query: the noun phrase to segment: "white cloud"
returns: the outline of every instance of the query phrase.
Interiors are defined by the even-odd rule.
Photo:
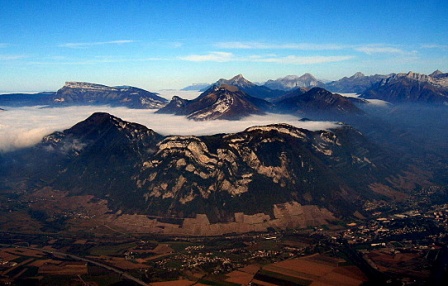
[[[226,49],[270,49],[285,50],[283,49],[292,50],[314,50],[312,51],[320,50],[318,51],[327,50],[340,50],[348,47],[346,45],[332,44],[326,44],[304,43],[291,43],[277,44],[261,42],[241,42],[235,41],[237,42],[219,42],[214,44],[214,46],[219,48]]]
[[[225,52],[211,52],[211,53],[199,55],[199,54],[192,55],[181,57],[180,58],[181,60],[197,62],[206,62],[210,61],[215,62],[226,62],[233,61],[235,60],[235,56],[231,53]]]
[[[355,50],[361,52],[365,53],[369,55],[376,54],[413,54],[416,52],[414,51],[407,51],[402,49],[398,47],[388,45],[378,44],[370,44],[372,45],[368,45],[360,46],[356,47]]]
[[[4,54],[0,54],[0,60],[3,61],[9,61],[22,59],[27,58],[29,57],[26,55],[12,55]]]
[[[429,49],[437,49],[448,50],[448,45],[434,44],[425,44],[421,46],[422,48]]]
[[[289,50],[312,51],[323,51],[346,50],[353,50],[370,55],[375,54],[415,54],[417,51],[408,51],[398,46],[383,44],[350,45],[338,44],[330,43],[326,44],[308,43],[282,43],[250,42],[231,41],[229,42],[218,42],[213,45],[216,47],[222,49],[241,49],[278,50]],[[443,48],[443,45],[425,45],[422,47],[433,48]]]
[[[182,42],[172,42],[168,43],[168,46],[172,48],[180,48],[184,46],[184,43]]]
[[[391,103],[383,100],[375,99],[364,99],[369,103],[372,105],[380,107],[387,107],[391,105]],[[357,98],[361,95],[357,93],[337,93],[345,97],[352,98]]]
[[[155,114],[155,110],[140,110],[124,108],[115,108],[104,106],[78,107],[52,108],[26,107],[27,108],[4,108],[8,111],[0,111],[0,132],[2,135],[0,138],[0,152],[4,152],[33,145],[41,141],[44,136],[56,131],[61,131],[68,128],[85,119],[95,112],[107,112],[128,121],[140,123],[157,132],[164,135],[209,135],[221,133],[230,133],[242,131],[249,127],[257,125],[264,125],[278,123],[287,123],[299,127],[312,130],[318,130],[332,128],[336,128],[338,125],[332,122],[300,122],[297,117],[290,115],[280,115],[270,114],[263,116],[251,116],[239,121],[232,121],[220,120],[200,122],[189,120],[182,116],[177,116],[166,114]]]
[[[139,58],[120,57],[108,56],[97,56],[90,58],[83,59],[81,58],[71,58],[60,56],[54,57],[48,57],[41,60],[28,61],[27,64],[34,65],[91,65],[107,63],[135,63],[155,61],[167,61],[172,59],[166,58],[151,57]]]
[[[59,47],[72,48],[86,48],[94,46],[109,45],[121,45],[135,42],[132,40],[116,40],[114,41],[92,42],[75,42],[60,44]]]
[[[336,62],[345,61],[354,58],[353,56],[299,56],[291,55],[287,56],[267,55],[261,55],[237,56],[232,53],[224,52],[213,52],[208,54],[198,55],[191,55],[179,58],[182,60],[188,61],[207,62],[251,62],[268,63],[291,64],[299,65],[308,64],[314,64]]]
[[[296,56],[290,55],[292,56],[278,57],[268,57],[264,58],[254,59],[254,61],[259,62],[268,62],[273,63],[290,64],[300,65],[313,64],[318,64],[322,63],[339,62],[349,60],[355,58],[352,56]]]
[[[375,99],[367,99],[368,102],[373,105],[383,107],[387,107],[391,105],[391,103],[383,100]]]

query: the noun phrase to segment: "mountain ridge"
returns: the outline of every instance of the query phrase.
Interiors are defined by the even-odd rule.
[[[390,159],[375,146],[369,143],[362,134],[349,126],[345,126],[329,131],[311,131],[286,124],[274,124],[263,126],[254,126],[240,132],[207,136],[163,136],[144,126],[124,121],[107,113],[94,113],[85,120],[66,130],[48,135],[38,145],[12,154],[14,160],[8,170],[29,184],[30,189],[35,188],[49,187],[76,195],[93,195],[100,199],[106,199],[111,210],[152,216],[183,219],[206,215],[209,223],[229,223],[233,221],[235,214],[256,215],[264,212],[272,221],[276,216],[275,205],[290,204],[298,206],[313,205],[338,217],[351,216],[359,207],[359,195],[369,199],[383,197],[368,188],[371,183],[387,183],[383,174],[395,174],[397,167],[390,168]]]
[[[337,116],[344,115],[360,115],[365,113],[347,98],[335,93],[330,92],[323,88],[315,87],[307,91],[304,91],[300,89],[293,90],[286,94],[280,101],[276,102],[276,108],[290,113],[299,114],[320,116],[331,115]]]
[[[407,73],[401,73],[392,75],[372,85],[371,87],[361,94],[360,98],[373,99],[378,99],[396,103],[420,103],[439,104],[444,105],[448,104],[448,85],[445,85],[445,76],[435,80],[432,76],[413,72],[412,71]]]
[[[361,93],[372,86],[374,84],[385,78],[391,75],[380,75],[378,74],[367,76],[360,72],[356,72],[355,74],[349,77],[344,77],[338,80],[327,83],[323,86],[327,89],[333,92],[352,93]]]

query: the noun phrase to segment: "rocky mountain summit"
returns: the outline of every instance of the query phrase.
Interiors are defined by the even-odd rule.
[[[274,80],[269,80],[263,85],[271,89],[274,89],[288,91],[294,89],[300,88],[304,88],[308,89],[314,87],[320,86],[324,86],[325,84],[317,79],[313,75],[306,73],[301,76],[291,75],[281,78]]]
[[[221,79],[212,85],[215,86],[219,86],[223,84],[235,86],[246,93],[254,97],[261,98],[267,100],[273,99],[285,93],[283,90],[272,89],[265,86],[261,86],[251,82],[245,78],[242,74],[239,74],[228,80],[226,79]]]
[[[434,81],[437,84],[444,87],[448,87],[448,73],[444,73],[439,70],[437,70],[435,71],[429,75]]]
[[[219,119],[236,120],[252,114],[262,114],[270,108],[271,104],[261,99],[252,96],[240,90],[237,86],[225,84],[214,85],[195,99],[191,100],[186,100],[176,96],[172,99],[170,103],[156,112],[161,113],[165,113],[179,115],[186,115],[189,119],[200,120],[208,120]]]
[[[242,89],[246,88],[250,88],[254,86],[255,86],[255,84],[246,79],[242,74],[239,74],[228,80],[226,79],[221,79],[216,82],[216,85],[220,85],[225,84],[229,85],[236,86]]]

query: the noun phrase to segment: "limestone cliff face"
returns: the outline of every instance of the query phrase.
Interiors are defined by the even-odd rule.
[[[77,105],[91,105],[106,104],[114,106],[126,106],[132,108],[154,109],[163,107],[167,104],[167,100],[161,97],[156,94],[139,88],[127,86],[119,87],[111,87],[103,85],[83,82],[66,82],[64,86],[55,93],[51,104],[56,106]]]
[[[275,204],[295,203],[319,205],[339,214],[353,210],[353,202],[364,182],[375,181],[382,167],[375,164],[378,154],[373,146],[369,146],[361,134],[351,128],[341,126],[340,130],[312,132],[283,124],[276,124],[267,126],[251,127],[241,133],[201,137],[189,136],[170,136],[158,143],[156,152],[143,162],[135,183],[141,191],[148,209],[158,216],[185,217],[195,218],[198,214],[206,214],[212,223],[233,222],[235,213],[244,213],[250,215],[263,213],[275,218]],[[353,175],[357,178],[353,183]]]

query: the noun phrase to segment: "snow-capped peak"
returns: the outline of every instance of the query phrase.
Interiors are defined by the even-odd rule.
[[[246,79],[244,77],[242,74],[239,74],[228,80],[224,79],[220,79],[218,82],[219,85],[224,84],[232,85],[240,87],[244,87],[253,86],[254,84]]]

